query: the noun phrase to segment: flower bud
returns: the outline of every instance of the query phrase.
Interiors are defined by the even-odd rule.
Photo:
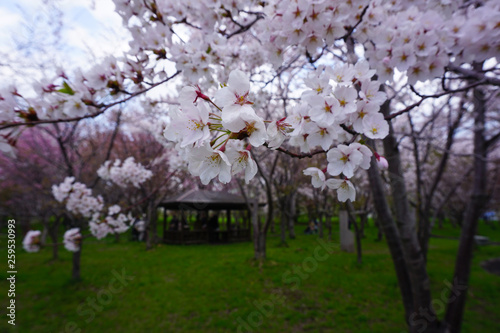
[[[378,167],[382,170],[387,170],[388,168],[388,162],[386,158],[382,156],[381,156],[376,152],[374,152],[374,155],[377,161],[377,163]]]

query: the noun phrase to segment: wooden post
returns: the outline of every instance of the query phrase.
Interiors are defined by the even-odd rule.
[[[231,212],[228,208],[228,210],[226,210],[227,221],[226,222],[227,238],[228,242],[230,241],[231,237],[230,233],[231,227]]]
[[[355,251],[354,242],[354,236],[353,232],[349,229],[349,225],[348,212],[343,210],[339,212],[340,241],[341,245],[341,250],[346,252],[350,252],[351,253]]]
[[[166,223],[167,216],[167,210],[168,209],[164,208],[163,219],[163,242],[167,241],[166,240],[167,221]]]
[[[180,235],[181,241],[180,241],[183,246],[184,244],[184,221],[187,219],[186,214],[184,209],[182,209],[181,212],[181,218],[178,225],[178,230],[180,227]]]

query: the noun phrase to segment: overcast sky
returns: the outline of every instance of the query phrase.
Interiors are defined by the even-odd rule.
[[[40,49],[55,40],[49,30],[56,25],[53,21],[51,25],[47,24],[57,11],[51,10],[49,5],[43,4],[43,0],[0,0],[0,53],[9,55],[12,63],[22,58],[23,62],[30,60],[34,63],[48,53],[52,53],[49,59],[54,59],[57,64],[66,67],[87,67],[92,63],[93,59],[102,57],[107,54],[119,54],[128,49],[128,32],[122,27],[121,18],[114,11],[114,3],[110,0],[44,0],[56,6],[62,13],[61,19],[62,27],[57,47],[50,47],[40,54]],[[29,67],[30,62],[25,62],[20,66]],[[20,52],[19,45],[28,46]],[[5,56],[3,60],[5,65]]]

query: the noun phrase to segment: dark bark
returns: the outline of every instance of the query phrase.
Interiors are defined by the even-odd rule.
[[[391,123],[389,123],[389,133],[383,141],[384,151],[389,164],[388,168],[392,194],[396,215],[396,224],[399,230],[399,234],[411,284],[413,299],[413,309],[426,309],[426,316],[422,315],[422,312],[413,312],[410,318],[410,331],[416,331],[418,323],[425,321],[427,329],[432,330],[440,324],[431,303],[430,281],[426,268],[426,262],[424,257],[417,237],[415,216],[410,209],[404,177],[404,174],[397,140]],[[385,116],[390,114],[389,103],[385,103],[381,109]]]
[[[322,239],[323,237],[324,239],[324,229],[326,221],[324,221],[326,216],[327,216],[327,203],[328,195],[324,195],[323,197],[323,201],[320,209],[318,209],[319,222],[318,227],[318,237]]]
[[[475,88],[474,93],[474,182],[468,206],[465,215],[462,228],[458,252],[456,260],[453,282],[453,286],[449,298],[447,311],[445,317],[445,324],[448,331],[453,333],[460,332],[468,287],[474,242],[474,237],[478,221],[482,210],[487,200],[486,188],[487,182],[487,147],[485,137],[485,126],[486,100],[484,91],[480,88]]]
[[[73,252],[72,259],[72,279],[76,281],[82,280],[81,279],[81,274],[80,270],[81,258],[82,245],[83,241],[80,242],[80,247],[79,251],[75,252]]]
[[[431,214],[433,199],[439,184],[446,169],[447,163],[449,159],[451,148],[454,141],[455,133],[459,126],[465,110],[462,104],[459,107],[459,111],[457,116],[453,122],[449,124],[446,142],[444,149],[444,152],[441,158],[435,175],[429,190],[425,196],[425,202],[423,206],[419,206],[421,213],[420,219],[421,219],[420,227],[418,233],[420,245],[425,259],[427,259],[428,245],[432,227],[431,220]]]
[[[237,181],[241,193],[245,200],[248,210],[250,213],[250,222],[252,226],[252,234],[254,249],[254,258],[260,261],[264,261],[266,257],[266,238],[267,228],[269,225],[265,225],[263,226],[260,220],[258,212],[258,199],[250,199],[247,195],[243,187],[242,183],[239,181]]]
[[[288,246],[287,242],[286,241],[286,233],[288,221],[288,216],[285,209],[285,197],[278,197],[279,208],[281,213],[280,216],[280,245],[283,246]]]
[[[255,249],[255,259],[261,261],[265,260],[266,258],[266,234],[262,232],[259,232],[256,236],[258,237],[257,238],[256,242],[257,246]]]
[[[51,228],[49,228],[49,235],[51,239],[52,245],[52,259],[57,261],[58,257],[58,220],[56,217],[56,220]]]
[[[278,198],[278,201],[280,205],[281,218],[280,221],[280,245],[284,246],[288,246],[287,242],[286,241],[286,231],[288,223],[288,215],[285,208],[285,199],[283,196],[282,198]]]
[[[259,261],[262,261],[266,259],[266,231],[258,215],[258,205],[256,200],[252,203],[251,216],[251,221],[253,229],[254,253],[254,258]]]
[[[325,219],[326,225],[328,229],[328,241],[331,241],[332,239],[332,218],[330,214],[328,213],[326,213],[326,217]]]
[[[265,244],[267,232],[274,218],[274,207],[271,184],[270,180],[273,176],[278,161],[279,155],[276,155],[268,177],[263,171],[258,160],[252,152],[252,156],[257,165],[259,173],[264,180],[265,186],[268,209],[266,221],[263,227],[261,222],[258,218],[258,204],[256,200],[253,204],[252,211],[252,224],[254,228],[254,241],[255,255],[256,259],[263,260],[266,258],[266,244]],[[244,193],[241,183],[240,186],[240,190]]]
[[[375,157],[373,157],[368,172],[369,181],[373,196],[373,201],[379,223],[379,228],[384,232],[394,265],[403,302],[406,322],[409,324],[410,316],[413,311],[413,298],[410,279],[408,271],[406,267],[406,261],[403,255],[401,239],[397,228],[395,222],[392,217],[385,194],[384,187],[376,161]]]
[[[286,231],[287,219],[286,215],[282,209],[280,225],[280,239],[281,245],[286,245]]]
[[[153,201],[151,201],[148,203],[146,215],[147,216],[146,237],[146,249],[148,250],[152,248],[157,242],[158,241],[157,230],[157,212],[156,207]]]
[[[359,214],[360,218],[360,237],[362,238],[366,238],[364,231],[365,231],[365,226],[367,225],[368,213],[365,211]]]
[[[319,214],[318,223],[318,237],[322,239],[323,237],[324,239],[324,233],[323,222],[324,214],[322,213]]]
[[[346,204],[349,220],[350,224],[353,225],[355,234],[356,244],[357,261],[360,265],[362,262],[362,252],[361,235],[361,231],[357,223],[353,205],[349,200]]]
[[[291,239],[295,239],[296,237],[295,229],[296,207],[296,191],[292,191],[287,199],[287,206],[288,222],[288,226],[289,238]]]
[[[375,216],[374,219],[374,224],[376,225],[377,229],[377,236],[376,241],[382,241],[383,239],[383,230],[379,221],[378,216]]]

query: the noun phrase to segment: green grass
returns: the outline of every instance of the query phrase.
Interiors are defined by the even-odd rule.
[[[147,252],[143,243],[127,242],[113,243],[112,239],[85,243],[82,255],[82,282],[71,282],[71,254],[62,249],[59,261],[50,261],[51,252],[48,248],[32,255],[19,250],[17,256],[16,308],[16,327],[8,326],[5,314],[0,323],[0,332],[237,332],[247,332],[246,325],[254,332],[401,332],[405,330],[402,305],[392,262],[385,242],[374,242],[376,229],[372,226],[367,229],[367,237],[363,241],[363,265],[357,265],[355,254],[340,252],[337,247],[331,255],[318,250],[317,236],[303,236],[304,226],[298,226],[298,239],[288,241],[289,247],[279,247],[279,237],[271,235],[268,240],[268,260],[262,267],[252,260],[253,250],[251,243],[220,245],[176,246],[160,245]],[[483,260],[500,256],[500,246],[489,246],[476,249],[471,274],[471,283],[462,332],[499,332],[498,311],[500,292],[500,277],[485,272],[478,264]],[[437,301],[446,289],[446,280],[451,280],[458,241],[449,239],[431,239],[429,258],[429,272],[432,282],[433,295]],[[494,241],[500,241],[500,231],[481,224],[478,234],[487,235]],[[134,278],[125,285],[115,283],[114,271]],[[0,289],[3,296],[7,294],[6,274],[4,269],[0,274]],[[104,303],[93,310],[86,302],[99,296]],[[6,258],[6,238],[1,236],[2,257]],[[334,227],[333,243],[338,244],[338,226]],[[7,298],[2,296],[0,305],[4,310],[7,305]],[[444,228],[439,234],[446,235],[451,231]],[[293,273],[297,267],[301,267],[300,273]]]

